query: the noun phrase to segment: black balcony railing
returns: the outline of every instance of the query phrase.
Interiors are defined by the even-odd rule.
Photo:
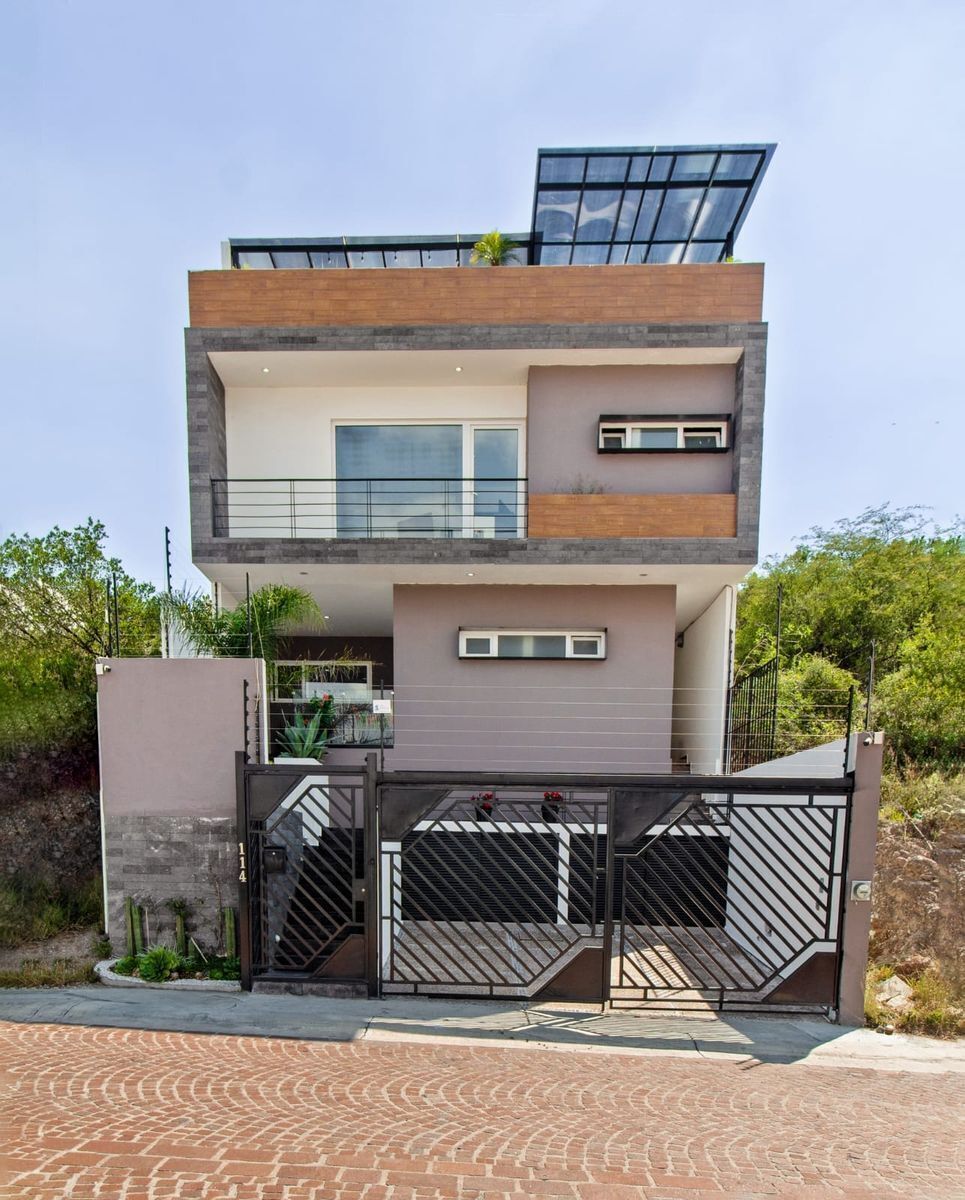
[[[276,538],[328,538],[351,539],[392,538],[505,539],[526,537],[527,480],[519,478],[423,478],[303,479],[215,479],[211,480],[213,533],[217,537]]]

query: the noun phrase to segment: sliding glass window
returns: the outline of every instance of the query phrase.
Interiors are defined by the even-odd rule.
[[[452,537],[461,535],[462,513],[462,492],[463,428],[458,425],[373,425],[336,427],[336,464],[339,537]]]
[[[336,425],[335,450],[339,537],[454,537],[522,537],[525,497],[523,482],[519,480],[520,429],[463,422],[452,424]]]

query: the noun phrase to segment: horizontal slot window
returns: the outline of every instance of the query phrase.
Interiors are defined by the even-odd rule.
[[[726,415],[711,417],[602,417],[599,424],[598,452],[713,452],[728,449],[730,418]]]
[[[584,659],[597,660],[606,658],[606,634],[604,630],[586,631],[530,630],[461,630],[459,634],[459,657],[464,658],[511,659]]]

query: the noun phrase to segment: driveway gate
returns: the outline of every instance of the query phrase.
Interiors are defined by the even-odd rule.
[[[256,979],[352,983],[376,994],[610,1001],[617,1005],[826,1012],[836,1007],[851,795],[851,780],[646,777],[541,777],[539,787],[525,777],[377,773],[373,756],[364,771],[296,766],[239,766],[239,818],[243,820],[243,975],[247,985]]]

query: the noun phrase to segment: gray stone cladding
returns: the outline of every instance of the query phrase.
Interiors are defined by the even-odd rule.
[[[125,898],[130,896],[145,909],[145,946],[161,942],[173,946],[174,918],[164,902],[184,898],[189,904],[188,932],[206,949],[220,950],[219,907],[238,907],[236,822],[230,818],[177,815],[158,816],[136,815],[111,816],[105,834],[105,860],[109,933],[115,953],[125,954]]]
[[[186,329],[186,346],[189,461],[193,558],[198,563],[392,563],[415,564],[483,562],[543,565],[574,563],[672,563],[753,565],[757,561],[767,327],[765,323],[640,325],[630,324],[566,325],[373,327]],[[227,475],[224,390],[208,355],[228,351],[539,349],[736,348],[742,351],[736,374],[734,488],[737,499],[737,537],[732,539],[586,539],[456,540],[442,545],[434,539],[398,539],[365,541],[215,538],[212,532],[211,479]]]

